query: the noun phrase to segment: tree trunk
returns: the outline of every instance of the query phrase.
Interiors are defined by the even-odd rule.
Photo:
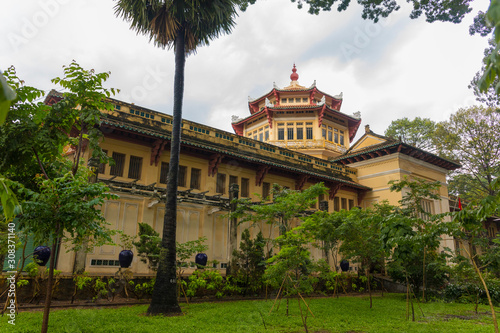
[[[156,278],[151,302],[147,312],[149,315],[153,315],[173,313],[181,313],[181,309],[178,303],[177,295],[176,260],[176,225],[178,176],[181,134],[182,110],[183,95],[184,89],[184,74],[186,54],[185,51],[184,27],[182,24],[175,41],[175,61],[174,94],[173,120],[171,146],[171,152],[167,185],[167,192],[161,249]]]
[[[422,301],[425,302],[425,297],[426,279],[426,269],[425,265],[426,253],[426,248],[424,245],[423,262],[423,284],[422,297]]]
[[[44,308],[42,325],[41,329],[41,333],[47,333],[48,329],[49,316],[52,294],[53,278],[55,266],[56,254],[56,250],[59,238],[54,236],[54,240],[52,246],[50,258],[50,262],[49,273],[47,283],[46,296]],[[56,229],[54,235],[58,235],[59,231],[59,224],[57,224]]]
[[[368,286],[369,295],[370,303],[370,310],[372,307],[372,295],[370,283],[370,274],[369,269],[366,269],[367,280]]]
[[[326,244],[325,243],[327,242],[323,242],[323,248],[325,260],[328,265],[329,265],[329,255],[330,251]]]
[[[84,241],[80,250],[76,251],[75,252],[75,256],[73,268],[73,274],[82,274],[85,272],[86,266],[87,251],[88,245],[87,241]]]
[[[496,317],[495,309],[494,308],[488,288],[485,281],[479,268],[473,259],[472,258],[472,262],[475,269],[482,283],[486,293],[488,300],[493,320],[495,333],[499,333],[499,329]]]
[[[473,255],[471,242],[469,242],[469,246],[470,252],[466,254],[468,254],[472,264],[478,276],[479,277],[484,288],[487,296],[491,312],[494,325],[495,333],[499,333],[499,329],[495,311],[494,307],[492,303],[491,297],[485,281],[479,268],[476,263],[474,259],[475,259]],[[461,243],[465,250],[465,245],[463,241],[464,240],[460,240]]]
[[[230,223],[229,234],[229,239],[228,268],[226,271],[226,276],[231,275],[229,274],[234,274],[235,265],[233,253],[237,250],[237,235],[238,223],[237,218],[231,217],[229,223]],[[231,184],[229,190],[229,199],[231,203],[230,206],[231,213],[235,211],[237,207],[237,203],[232,203],[233,200],[238,199],[239,195],[238,196],[239,190],[239,185],[235,184]]]
[[[84,240],[81,249],[75,252],[75,256],[73,268],[73,274],[83,274],[86,269],[86,263],[88,247],[88,240]],[[89,166],[94,173],[89,177],[88,182],[92,184],[97,183],[98,179],[99,168],[92,165],[89,160]],[[89,155],[92,156],[92,154]]]

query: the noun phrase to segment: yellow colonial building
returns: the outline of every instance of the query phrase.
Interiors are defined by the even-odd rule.
[[[356,142],[351,144],[361,123],[360,114],[348,115],[341,112],[342,94],[333,96],[319,90],[314,82],[309,88],[300,86],[294,65],[290,85],[284,88],[274,87],[270,92],[248,102],[250,115],[242,120],[233,117],[232,124],[235,134],[183,119],[182,126],[177,223],[177,241],[182,242],[207,237],[209,260],[218,260],[217,268],[224,269],[229,261],[229,185],[239,184],[239,196],[257,201],[259,196],[268,197],[273,182],[292,189],[301,190],[321,181],[329,188],[329,193],[317,201],[327,201],[329,212],[358,206],[365,208],[384,199],[396,205],[402,194],[389,192],[388,181],[401,179],[405,175],[442,183],[441,201],[426,201],[423,206],[432,213],[449,212],[446,173],[460,165],[396,140],[375,134],[366,125],[364,135]],[[119,199],[107,201],[102,209],[109,226],[130,235],[137,235],[139,222],[149,223],[161,236],[165,209],[163,204],[167,180],[172,122],[171,116],[136,105],[111,99],[115,110],[104,113],[101,129],[104,134],[102,147],[115,162],[114,166],[102,165],[99,169],[98,179],[108,184],[112,192],[119,195]],[[120,246],[102,246],[87,254],[85,260],[86,269],[89,273],[114,274],[117,270]],[[75,253],[61,250],[57,260],[57,269],[69,273],[73,271]],[[135,274],[153,274],[151,270],[135,256],[131,268]],[[277,237],[278,231],[266,224],[250,229],[253,236],[261,229],[265,237]],[[50,104],[61,99],[61,95],[53,90],[45,101]],[[312,249],[312,254],[316,259],[324,256],[320,250]],[[453,241],[445,239],[442,246],[454,247]],[[240,225],[238,231],[238,245],[241,233],[248,225]]]

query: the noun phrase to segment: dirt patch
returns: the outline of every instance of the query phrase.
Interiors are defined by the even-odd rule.
[[[444,320],[458,319],[465,320],[476,320],[485,315],[489,315],[489,312],[478,312],[478,314],[474,313],[472,313],[468,315],[461,315],[445,314],[439,316]]]
[[[51,300],[51,311],[54,310],[76,308],[97,308],[101,307],[112,308],[119,308],[117,307],[136,305],[147,304],[151,303],[149,299],[139,300],[131,298],[125,298],[117,297],[112,301],[102,300],[102,299],[94,301],[88,300],[75,300],[72,305],[70,301]],[[32,311],[43,311],[44,305],[42,301],[41,303],[37,304],[23,304],[19,305],[18,310],[19,312]]]

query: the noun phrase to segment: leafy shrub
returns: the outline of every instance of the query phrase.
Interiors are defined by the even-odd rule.
[[[188,286],[186,292],[187,296],[192,297],[196,296],[201,297],[210,295],[214,295],[218,298],[224,297],[224,279],[218,271],[214,270],[210,270],[196,270],[188,279]]]
[[[469,282],[456,282],[454,283],[450,283],[444,288],[443,295],[444,300],[449,302],[468,303],[476,303],[488,305],[488,300],[484,288],[477,284]],[[493,303],[496,307],[500,305],[500,281],[495,279],[487,281],[487,286]]]
[[[155,282],[155,278],[154,278],[145,282],[136,284],[134,281],[130,280],[129,283],[131,287],[132,287],[137,298],[140,299],[146,295],[152,295]]]
[[[264,273],[266,265],[264,255],[265,240],[261,232],[259,232],[254,240],[250,239],[250,230],[246,229],[242,232],[240,246],[240,251],[235,250],[233,254],[234,260],[232,266],[231,276],[227,276],[226,285],[232,285],[235,287],[239,286],[244,296],[250,293],[255,294],[260,292],[263,288],[263,281],[262,277]]]

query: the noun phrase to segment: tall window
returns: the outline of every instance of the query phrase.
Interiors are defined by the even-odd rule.
[[[278,128],[278,140],[284,140],[284,128]]]
[[[349,206],[349,210],[351,210],[354,206],[354,200],[350,199],[348,201]]]
[[[200,190],[201,186],[201,170],[196,168],[191,168],[191,173],[190,188]]]
[[[327,137],[327,132],[326,125],[322,125],[322,136],[325,140]]]
[[[294,127],[287,127],[287,140],[294,140]]]
[[[297,127],[297,140],[303,140],[303,127]]]
[[[142,163],[142,158],[140,157],[134,156],[130,156],[128,178],[135,179],[140,179],[141,177]]]
[[[339,197],[334,197],[334,211],[338,211],[336,212],[340,211]]]
[[[433,202],[430,200],[422,200],[421,203],[421,207],[423,211],[424,212],[419,212],[419,217],[424,220],[429,220],[431,215],[433,214]]]
[[[160,173],[160,179],[159,183],[164,184],[168,183],[167,182],[167,180],[169,169],[169,164],[165,162],[161,162]]]
[[[225,194],[226,184],[226,176],[227,175],[218,173],[217,175],[216,186],[216,192],[221,194]]]
[[[339,142],[339,135],[338,131],[339,132],[337,128],[335,128],[334,131],[334,142],[338,144]]]
[[[268,141],[269,139],[269,132],[267,129],[264,133],[265,141]]]
[[[339,144],[343,146],[344,144],[344,131],[339,131],[339,135],[340,141],[339,139]]]
[[[179,166],[178,179],[178,186],[181,187],[186,187],[186,186],[187,180],[186,182],[187,174],[187,167],[185,166]]]
[[[249,197],[249,179],[245,178],[241,178],[241,197]]]
[[[330,126],[328,126],[328,141],[330,141],[331,143],[332,139],[332,133],[333,135],[332,131],[332,127]]]
[[[308,140],[312,140],[313,138],[313,132],[312,123],[306,123],[306,139]],[[308,125],[311,124],[311,126]]]
[[[489,226],[488,229],[488,237],[493,238],[497,237],[496,236],[495,227],[493,226]]]
[[[239,177],[230,175],[229,178],[229,185],[234,184],[238,184],[238,178]]]
[[[346,210],[347,210],[347,199],[345,198],[341,198],[341,209]]]
[[[268,197],[270,194],[270,183],[265,182],[263,183],[262,184],[262,196],[264,199]]]
[[[104,174],[105,172],[105,165],[104,163],[100,163],[99,165],[98,172],[100,174]],[[108,152],[107,150],[103,150],[103,152],[106,156]]]
[[[114,161],[115,164],[111,166],[110,170],[110,174],[111,176],[115,176],[122,177],[123,175],[124,166],[125,162],[125,154],[117,153],[118,152],[113,152],[112,157]]]

